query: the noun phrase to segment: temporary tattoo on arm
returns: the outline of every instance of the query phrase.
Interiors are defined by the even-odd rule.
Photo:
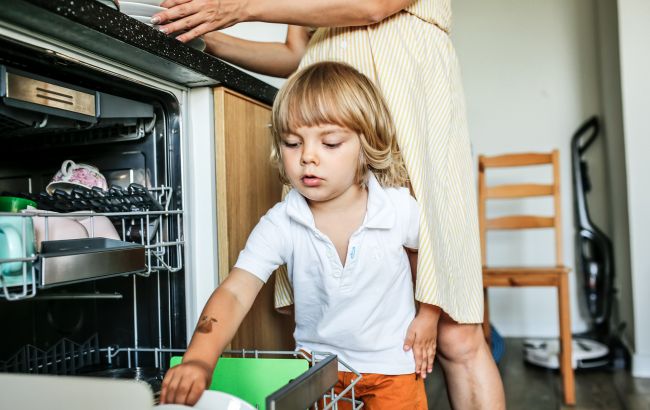
[[[206,315],[202,316],[197,326],[197,331],[200,333],[210,333],[212,330],[212,324],[218,322],[217,320],[213,318]]]

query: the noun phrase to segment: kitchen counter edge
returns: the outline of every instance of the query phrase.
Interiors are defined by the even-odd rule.
[[[0,12],[0,22],[26,29],[87,50],[170,81],[193,87],[221,85],[267,104],[271,105],[277,92],[276,88],[215,57],[192,48],[168,36],[161,32],[106,6],[94,0],[4,0]]]

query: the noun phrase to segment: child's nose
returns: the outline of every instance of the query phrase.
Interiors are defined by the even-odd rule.
[[[316,165],[318,165],[318,157],[315,151],[311,146],[305,145],[302,154],[301,158],[301,162],[304,166],[305,165],[312,163]]]

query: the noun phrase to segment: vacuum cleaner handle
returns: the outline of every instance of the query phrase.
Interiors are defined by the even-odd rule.
[[[595,140],[599,132],[600,128],[599,122],[597,116],[592,116],[575,132],[572,138],[572,144],[575,148],[577,152],[581,155],[588,149]],[[587,134],[587,131],[591,131],[590,135],[584,141],[582,137]]]

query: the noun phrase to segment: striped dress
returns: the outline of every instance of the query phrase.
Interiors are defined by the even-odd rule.
[[[301,66],[325,60],[346,62],[374,80],[384,94],[396,126],[398,143],[401,149],[414,191],[421,208],[420,242],[415,298],[420,301],[438,306],[459,323],[481,323],[483,315],[482,275],[474,179],[459,66],[449,35],[451,14],[450,0],[417,0],[410,7],[372,26],[317,29],[311,39]],[[276,307],[292,304],[291,288],[285,271],[281,271],[276,280]]]

